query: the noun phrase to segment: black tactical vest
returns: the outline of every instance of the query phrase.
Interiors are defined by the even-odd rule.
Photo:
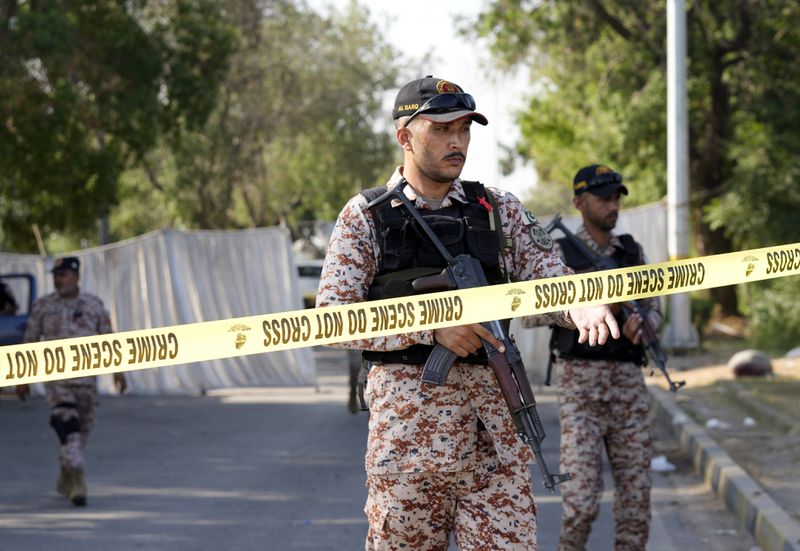
[[[440,273],[448,264],[404,205],[392,206],[392,200],[387,200],[371,208],[381,251],[379,267],[368,294],[370,300],[408,296],[414,293],[410,283],[418,277]],[[490,202],[484,186],[478,182],[461,181],[467,203],[453,199],[450,206],[434,210],[422,208],[418,211],[453,257],[462,254],[468,254],[480,261],[489,284],[505,283],[499,261],[500,249],[499,233],[490,226],[491,214],[481,201]],[[434,346],[420,344],[401,350],[388,352],[364,351],[363,356],[368,361],[411,364],[424,363]],[[360,193],[370,202],[385,193],[387,188],[381,186],[366,190]],[[467,358],[457,360],[472,363],[486,362],[486,355],[482,351]]]
[[[642,345],[634,345],[628,338],[623,335],[618,339],[609,338],[604,345],[591,347],[586,343],[578,344],[579,331],[567,329],[554,325],[550,343],[551,350],[557,350],[560,357],[564,359],[577,359],[610,360],[625,362],[630,362],[640,365],[644,364],[644,351]],[[622,247],[617,247],[611,257],[619,267],[628,267],[642,264],[639,247],[630,234],[619,235]],[[563,252],[566,264],[579,273],[587,272],[595,270],[590,261],[571,243],[565,237],[557,240]],[[622,317],[619,313],[616,318],[621,329],[623,324]]]

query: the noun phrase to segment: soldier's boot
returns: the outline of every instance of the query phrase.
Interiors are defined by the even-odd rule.
[[[71,485],[68,498],[73,505],[81,507],[86,505],[87,501],[87,489],[84,478],[84,474],[82,469],[76,469],[71,471]]]
[[[60,467],[56,490],[59,494],[64,496],[68,496],[71,490],[72,478],[68,472],[64,467]]]

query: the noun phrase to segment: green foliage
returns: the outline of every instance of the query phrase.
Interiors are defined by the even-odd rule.
[[[752,284],[748,287],[752,298],[749,304],[751,314],[750,323],[751,338],[756,346],[770,350],[784,351],[797,346],[800,341],[800,301],[796,300],[800,292],[800,277],[794,276]]]
[[[360,189],[374,185],[385,177],[394,155],[387,117],[381,104],[382,92],[396,84],[395,52],[382,40],[382,33],[370,22],[368,12],[353,2],[344,13],[321,15],[289,0],[262,1],[249,3],[232,1],[225,4],[227,17],[237,30],[237,48],[210,117],[200,129],[184,133],[180,142],[166,143],[143,161],[149,170],[145,172],[167,208],[160,211],[176,224],[200,228],[234,228],[286,224],[293,228],[299,219],[334,219],[343,203]],[[116,237],[130,235],[139,225],[120,215],[113,226]],[[120,210],[136,209],[135,204],[122,203]],[[382,129],[375,122],[380,119],[387,120]],[[139,186],[135,178],[125,185]]]
[[[749,114],[743,113],[737,131],[747,136],[731,150],[736,162],[727,192],[711,201],[707,207],[707,217],[711,226],[722,228],[743,248],[752,248],[772,244],[790,243],[797,240],[797,214],[800,203],[800,169],[794,157],[787,155],[786,151],[775,145],[765,126],[757,121]]]
[[[154,230],[181,227],[180,214],[175,209],[175,202],[163,200],[164,191],[159,189],[154,186],[143,168],[131,168],[121,175],[119,192],[118,197],[120,205],[112,210],[109,217],[109,227],[113,230],[115,238],[132,238]],[[174,167],[171,163],[172,158],[168,158],[160,170],[164,173],[166,181],[174,177]]]
[[[521,157],[534,160],[550,201],[561,202],[555,210],[567,209],[570,194],[564,191],[578,167],[594,162],[607,163],[622,173],[632,194],[625,199],[628,205],[652,201],[666,193],[666,11],[663,1],[601,0],[494,0],[477,21],[477,32],[490,38],[495,56],[501,64],[529,64],[534,81],[529,108],[518,116],[523,136],[517,150]],[[800,144],[800,69],[795,60],[800,56],[800,4],[777,1],[697,0],[688,3],[688,101],[690,129],[690,189],[698,253],[709,254],[796,240],[794,214],[800,206],[796,157]],[[727,315],[737,311],[736,295],[731,288],[713,289],[712,295]]]
[[[590,162],[606,162],[621,171],[632,188],[629,204],[653,201],[666,193],[666,13],[662,2],[618,0],[592,2],[521,0],[495,0],[477,22],[478,32],[491,38],[494,56],[503,64],[529,63],[539,94],[532,94],[529,108],[519,115],[523,138],[517,148],[520,155],[534,160],[544,186],[568,186],[577,168]],[[800,148],[800,71],[792,61],[800,52],[800,6],[782,2],[743,3],[734,1],[699,0],[689,4],[689,76],[693,204],[708,216],[708,221],[740,245],[780,241],[785,235],[787,212],[799,205],[797,193],[787,193],[787,182],[797,181],[793,156]],[[750,224],[743,228],[741,208],[750,208],[761,202]],[[774,184],[776,190],[757,202],[752,195]]]
[[[0,130],[0,214],[6,249],[34,250],[31,224],[38,223],[43,233],[94,234],[97,220],[109,212],[118,199],[118,181],[124,170],[151,150],[162,135],[177,140],[181,131],[202,124],[216,100],[217,82],[225,70],[232,37],[229,27],[221,20],[215,3],[210,0],[178,0],[166,1],[62,0],[46,2],[10,1],[0,15],[0,90],[3,118]]]
[[[701,340],[702,340],[706,327],[711,319],[713,312],[714,303],[707,293],[691,293],[691,301],[692,323],[697,330]]]
[[[625,200],[632,205],[645,203],[660,198],[665,187],[664,164],[666,160],[664,76],[660,69],[663,53],[649,43],[659,38],[651,31],[643,33],[642,44],[634,47],[594,14],[591,7],[575,2],[531,2],[504,0],[494,2],[478,23],[479,32],[492,38],[494,55],[505,64],[530,63],[538,94],[532,94],[529,108],[518,116],[523,138],[518,147],[519,156],[535,161],[548,200],[538,209],[560,210],[571,209],[570,185],[577,169],[593,162],[607,163],[622,173],[634,193]],[[621,15],[624,25],[634,25],[638,17],[650,16],[640,8],[632,8]],[[648,25],[659,24],[657,15]]]
[[[292,98],[281,109],[280,116],[285,122],[272,133],[258,136],[263,157],[253,160],[246,186],[241,187],[241,196],[252,214],[247,225],[266,225],[284,221],[292,225],[299,219],[334,219],[344,202],[360,189],[374,185],[385,178],[394,153],[386,115],[381,104],[382,92],[395,84],[397,69],[394,61],[395,53],[381,38],[382,34],[369,20],[368,11],[353,2],[343,14],[320,15],[287,10],[286,21],[268,20],[263,32],[272,37],[272,55],[287,59],[280,69],[290,76],[291,89],[274,82],[267,82],[263,96],[269,99]],[[291,42],[281,33],[293,28]],[[386,124],[376,128],[375,120],[387,120]],[[275,119],[276,114],[271,112],[266,115]],[[282,54],[289,48],[291,55]]]

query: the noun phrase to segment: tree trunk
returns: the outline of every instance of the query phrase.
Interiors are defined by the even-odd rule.
[[[696,245],[700,255],[707,255],[731,252],[733,244],[724,233],[724,228],[711,229],[703,218],[704,208],[723,193],[731,173],[731,164],[728,159],[732,131],[731,120],[730,90],[723,80],[724,67],[721,52],[718,50],[714,52],[710,77],[710,101],[704,127],[698,130],[698,139],[693,140],[691,168],[691,187],[693,194]],[[713,302],[719,306],[721,315],[738,315],[738,300],[735,286],[712,288],[710,292]]]
[[[732,246],[731,240],[726,237],[721,229],[712,230],[706,223],[702,222],[702,216],[699,208],[694,210],[696,214],[695,219],[699,221],[696,228],[698,252],[702,255],[719,254],[732,251]],[[738,302],[738,297],[736,292],[737,286],[725,286],[710,289],[710,295],[715,305],[718,305],[719,313],[724,316],[733,315],[739,315]]]

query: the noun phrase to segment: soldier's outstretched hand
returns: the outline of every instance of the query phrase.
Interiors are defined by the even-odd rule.
[[[609,335],[615,339],[620,338],[620,330],[618,324],[609,307],[605,305],[600,306],[570,309],[569,314],[579,333],[579,338],[578,342],[582,344],[588,341],[589,346],[601,345],[605,344]]]

